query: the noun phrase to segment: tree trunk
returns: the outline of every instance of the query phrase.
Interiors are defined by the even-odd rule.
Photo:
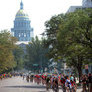
[[[81,82],[82,70],[82,68],[80,67],[78,68],[79,80],[79,84]]]
[[[83,63],[82,62],[83,58],[79,56],[78,57],[78,66],[77,66],[79,77],[79,84],[81,82],[82,72],[82,65]]]

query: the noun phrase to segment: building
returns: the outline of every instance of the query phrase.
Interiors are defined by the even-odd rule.
[[[81,9],[88,8],[92,8],[92,0],[83,0],[82,2],[82,6],[70,6],[70,7],[67,12],[67,13],[72,12],[73,12],[77,9]]]
[[[17,38],[19,42],[24,41],[24,42],[28,42],[32,40],[33,36],[33,28],[31,28],[30,21],[28,14],[24,11],[23,7],[23,3],[22,0],[21,0],[20,7],[20,8],[16,14],[14,22],[14,28],[11,29],[12,35]]]

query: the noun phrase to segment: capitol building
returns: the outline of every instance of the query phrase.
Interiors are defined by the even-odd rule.
[[[22,0],[21,0],[20,7],[20,8],[16,14],[14,22],[14,26],[15,27],[11,28],[12,35],[18,39],[18,42],[27,42],[31,41],[34,36],[33,32],[33,28],[31,26],[30,22],[31,22],[28,15],[24,10],[23,4]]]

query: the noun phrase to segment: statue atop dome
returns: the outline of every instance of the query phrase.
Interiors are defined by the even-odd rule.
[[[23,9],[23,4],[22,0],[21,0],[20,7],[20,9]]]

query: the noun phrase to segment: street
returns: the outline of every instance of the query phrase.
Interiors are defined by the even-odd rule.
[[[45,86],[44,86],[41,84],[38,85],[34,83],[29,82],[29,83],[25,81],[27,80],[23,80],[22,77],[13,77],[11,78],[0,80],[0,92],[46,92],[46,90]],[[77,92],[81,92],[81,89],[78,89]],[[51,88],[49,91],[50,92],[52,92]],[[59,91],[60,92],[62,92],[61,88]]]

